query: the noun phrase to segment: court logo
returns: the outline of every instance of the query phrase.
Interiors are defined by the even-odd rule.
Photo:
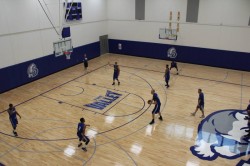
[[[177,56],[177,52],[175,48],[174,47],[170,47],[172,48],[169,48],[167,52],[167,56],[170,58],[176,58]]]
[[[27,73],[29,78],[33,78],[37,76],[39,71],[37,67],[34,63],[33,63],[29,65],[27,69]]]
[[[191,152],[196,156],[201,159],[206,160],[214,160],[218,157],[229,159],[234,159],[238,158],[242,156],[247,156],[250,152],[249,145],[250,141],[249,137],[244,137],[248,133],[245,131],[248,127],[248,121],[244,119],[247,114],[247,111],[237,110],[223,110],[212,113],[208,116],[202,120],[198,127],[198,133],[195,144],[194,146],[190,147]],[[249,162],[248,160],[244,162]]]
[[[242,160],[235,166],[245,166],[250,165],[250,159],[247,160],[249,161]]]
[[[85,104],[84,106],[100,110],[102,110],[107,107],[107,106],[111,104],[121,96],[122,96],[122,94],[118,94],[118,93],[107,90],[107,91],[105,95],[106,96],[99,96],[93,100],[95,100],[95,102],[89,104]]]

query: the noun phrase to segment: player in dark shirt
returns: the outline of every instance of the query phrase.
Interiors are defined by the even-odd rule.
[[[170,66],[166,65],[165,74],[164,74],[166,85],[165,85],[168,89],[170,87],[169,84],[170,76],[170,72],[169,67]]]
[[[247,116],[243,119],[248,120],[248,129],[244,131],[248,132],[248,134],[244,136],[250,137],[250,101],[249,99],[249,104],[246,110],[247,112]]]
[[[201,110],[202,114],[201,118],[204,118],[205,117],[204,112],[204,95],[201,89],[198,89],[199,96],[198,101],[198,103],[196,109],[194,113],[191,113],[192,116],[196,116],[195,115],[199,108]]]
[[[172,68],[176,68],[177,72],[177,76],[179,74],[178,71],[177,63],[174,61],[171,62],[170,71]]]
[[[161,105],[161,103],[158,95],[155,91],[155,90],[152,89],[151,92],[152,96],[153,94],[153,99],[151,100],[149,100],[149,104],[155,104],[155,106],[152,112],[152,121],[148,124],[154,124],[155,114],[159,114],[160,115],[159,119],[162,121],[163,119],[161,115],[160,109]]]
[[[78,147],[81,147],[83,143],[82,142],[82,141],[85,142],[85,145],[82,149],[82,150],[87,151],[87,148],[86,147],[90,141],[89,139],[85,134],[86,125],[87,126],[91,126],[87,124],[85,124],[85,120],[84,118],[80,118],[80,122],[78,123],[77,130],[77,135],[79,139],[79,142]]]
[[[120,85],[120,82],[118,78],[120,73],[120,69],[116,61],[114,67],[113,80],[113,84],[111,85],[115,85],[115,80],[119,81],[118,82],[118,85]]]
[[[88,63],[88,59],[85,53],[84,56],[83,61],[85,70],[87,73]]]
[[[17,125],[18,124],[17,115],[21,118],[20,114],[18,113],[13,105],[14,104],[9,104],[9,107],[7,111],[9,115],[9,119],[12,125],[13,129],[13,133],[15,136],[19,136],[18,135],[16,131]]]

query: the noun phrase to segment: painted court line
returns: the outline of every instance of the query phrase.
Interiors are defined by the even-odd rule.
[[[83,74],[75,78],[64,83],[57,86],[42,93],[31,98],[16,105],[14,106],[16,107],[25,103],[40,96],[49,92],[62,86],[77,79],[86,75],[97,70],[102,68],[103,67],[107,65],[108,64],[104,65],[93,70],[85,74]],[[8,110],[3,110],[5,111],[0,112],[0,114],[6,111]]]
[[[210,79],[198,77],[186,75],[180,74],[178,75],[180,76],[192,78],[203,80],[212,81],[222,83],[236,85],[240,85],[242,84],[235,83],[225,82],[223,81]],[[137,69],[149,71],[154,72],[160,73],[164,73],[164,72],[153,70],[146,69],[133,67],[128,66],[124,66],[120,65],[120,66],[124,67]],[[244,87],[250,87],[250,85],[241,85]]]
[[[112,106],[104,112],[102,113],[105,114],[107,112],[119,103],[127,97],[130,93],[127,94],[127,95],[117,102]]]

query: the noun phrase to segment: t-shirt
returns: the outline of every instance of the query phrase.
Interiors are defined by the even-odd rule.
[[[15,118],[16,116],[16,109],[13,107],[11,110],[10,108],[7,110],[9,114],[9,117]]]
[[[88,63],[88,59],[86,58],[84,58],[83,61],[84,63]]]
[[[199,95],[199,99],[198,100],[200,101],[199,104],[204,105],[204,94],[201,92]]]
[[[166,69],[165,77],[168,78],[170,78],[170,73],[169,69]]]
[[[84,124],[80,122],[79,124],[78,122],[77,133],[82,133],[84,129],[85,124]]]
[[[115,64],[114,67],[114,71],[115,73],[119,73],[119,70],[118,65]]]
[[[157,104],[161,105],[159,104],[161,104],[159,97],[157,93],[154,93],[153,96],[153,100],[157,102]]]

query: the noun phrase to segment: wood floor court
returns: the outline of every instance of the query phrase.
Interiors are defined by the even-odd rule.
[[[131,165],[194,166],[206,166],[237,165],[241,160],[249,160],[249,154],[233,159],[224,158],[220,156],[212,161],[202,159],[192,154],[190,147],[195,145],[199,125],[201,121],[201,111],[194,117],[189,115],[196,108],[198,97],[197,89],[201,88],[205,95],[205,116],[220,110],[232,109],[239,110],[244,110],[248,103],[250,91],[250,73],[246,72],[184,63],[178,63],[179,75],[176,75],[176,69],[171,69],[170,89],[165,88],[164,76],[165,66],[169,61],[113,54],[106,54],[89,61],[88,72],[84,71],[83,64],[77,65],[7,92],[0,94],[0,106],[1,110],[0,117],[0,163],[7,165],[103,165],[126,166]],[[86,152],[77,147],[78,142],[76,134],[76,126],[82,116],[90,126],[86,131],[91,141]],[[147,100],[152,98],[150,92],[152,88],[156,90],[161,100],[161,110],[163,117],[163,121],[158,120],[158,115],[154,125],[147,124],[151,121],[151,112],[154,107],[147,104]],[[17,138],[13,136],[11,127],[6,110],[9,103],[13,103],[22,117],[19,121],[17,131],[19,135]],[[119,97],[100,109],[87,106],[106,96],[108,92],[116,93]],[[112,86],[113,67],[108,64],[119,63],[121,71],[119,78],[122,84]]]

